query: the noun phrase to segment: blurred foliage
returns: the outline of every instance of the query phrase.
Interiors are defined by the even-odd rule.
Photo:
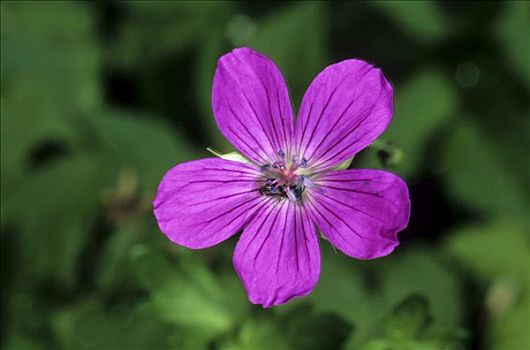
[[[530,9],[527,1],[451,3],[429,1],[309,2],[82,2],[1,2],[1,235],[2,243],[1,346],[6,349],[361,349],[365,350],[492,349],[530,349],[530,260],[530,196],[529,51]],[[230,261],[235,239],[201,253],[174,246],[162,236],[151,213],[151,203],[159,180],[173,164],[207,155],[207,146],[226,153],[232,150],[214,125],[210,102],[212,79],[218,57],[236,46],[252,46],[274,59],[288,80],[295,109],[314,76],[327,65],[350,57],[361,58],[380,66],[395,86],[395,119],[380,140],[357,156],[350,167],[388,168],[407,179],[412,195],[411,225],[401,234],[402,244],[391,256],[375,261],[354,261],[334,251],[322,240],[322,279],[311,296],[266,311],[249,303]]]
[[[441,159],[445,166],[446,174],[444,179],[447,183],[449,194],[457,198],[462,204],[492,216],[496,214],[500,215],[508,213],[524,215],[530,208],[530,204],[523,188],[524,184],[520,183],[513,173],[512,165],[506,163],[501,151],[491,144],[490,140],[483,136],[481,130],[470,121],[463,120],[458,122],[458,126],[446,140],[447,144]],[[475,149],[473,153],[461,151]]]
[[[381,1],[374,1],[367,3],[395,22],[404,33],[415,37],[417,40],[429,43],[438,41],[448,34],[450,26],[443,12],[435,2],[427,1],[418,2],[414,1],[394,1],[385,0]]]
[[[447,242],[447,250],[450,256],[460,261],[465,269],[477,277],[486,288],[486,294],[484,298],[484,311],[488,316],[487,333],[488,340],[494,349],[523,349],[528,347],[530,336],[528,332],[528,318],[530,314],[530,275],[528,271],[530,264],[530,240],[528,236],[530,226],[514,219],[504,219],[500,221],[487,224],[470,226],[459,229]]]
[[[496,28],[497,34],[500,44],[503,48],[506,56],[510,61],[509,65],[521,75],[524,79],[528,89],[530,90],[530,64],[528,58],[530,54],[530,46],[527,39],[530,34],[530,23],[529,19],[530,13],[530,3],[522,1],[513,1],[508,3],[502,15],[499,19]]]
[[[348,349],[357,349],[368,340],[381,334],[385,323],[392,314],[392,309],[407,298],[417,294],[432,306],[433,319],[432,332],[447,332],[448,336],[457,331],[455,326],[461,322],[461,300],[458,282],[454,273],[447,268],[434,254],[426,249],[419,248],[405,252],[391,261],[374,261],[375,266],[364,262],[359,263],[337,254],[325,254],[321,280],[311,297],[319,309],[337,313],[354,325],[355,329],[346,347]],[[348,291],[343,294],[337,294],[337,290]]]
[[[396,147],[404,153],[403,158],[395,164],[395,168],[403,177],[412,178],[417,170],[421,169],[420,163],[425,158],[427,150],[423,146],[432,139],[433,135],[443,127],[445,122],[453,116],[456,110],[458,102],[454,88],[442,72],[429,69],[425,69],[403,83],[403,90],[395,91],[395,116],[390,126],[381,137],[396,142]],[[370,168],[376,168],[381,166],[375,156],[375,152],[372,152],[372,156],[359,166]]]

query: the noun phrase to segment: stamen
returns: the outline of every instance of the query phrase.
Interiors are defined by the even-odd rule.
[[[309,188],[309,189],[314,188],[314,183],[306,176],[301,176],[301,177],[303,180],[303,186]]]
[[[292,201],[300,201],[306,186],[307,178],[306,176],[297,174],[297,170],[299,167],[299,163],[292,163],[287,170],[283,161],[279,161],[269,165],[268,164],[261,166],[261,169],[265,177],[266,177],[260,190],[260,194],[268,196],[276,196],[280,198],[286,198]]]
[[[271,166],[276,169],[285,169],[285,163],[282,159],[281,161],[277,161],[272,164]]]
[[[290,188],[287,188],[286,193],[288,199],[294,202],[298,200],[299,198],[296,193],[295,191],[290,190]]]

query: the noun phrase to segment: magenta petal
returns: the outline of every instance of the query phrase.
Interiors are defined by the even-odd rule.
[[[310,166],[314,168],[325,168],[339,164],[351,157],[374,141],[387,127],[391,120],[393,112],[393,89],[380,70],[363,61],[351,59],[327,67],[314,79],[304,96],[298,116],[296,127],[296,141],[298,154],[306,158]]]
[[[253,166],[247,164],[215,158],[210,158],[179,164],[168,171],[160,183],[154,205],[154,212],[161,230],[173,242],[186,247],[194,249],[209,247],[227,239],[243,227],[264,202],[259,193],[259,186],[257,182],[259,171]]]
[[[333,171],[321,177],[317,180],[308,204],[310,214],[325,237],[337,248],[349,256],[360,259],[371,259],[387,255],[399,244],[397,233],[407,226],[410,210],[410,204],[408,191],[406,183],[399,177],[391,173],[378,170],[345,170],[341,171]]]
[[[249,48],[239,48],[223,56],[219,59],[214,79],[212,94],[212,102],[214,115],[220,129],[227,139],[241,152],[254,161],[260,164],[270,163],[279,151],[287,152],[287,148],[292,138],[293,128],[293,117],[287,87],[281,72],[269,58]]]
[[[284,201],[280,203],[275,202],[263,208],[244,231],[236,247],[234,255],[234,264],[252,303],[268,307],[285,303],[294,297],[308,295],[318,282],[320,270],[320,255],[317,236],[314,225],[311,221],[302,207],[289,201]]]

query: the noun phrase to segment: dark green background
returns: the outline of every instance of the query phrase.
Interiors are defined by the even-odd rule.
[[[530,27],[530,3],[521,2],[292,2],[1,2],[1,228],[2,250],[1,346],[6,349],[385,349],[529,349],[529,273]],[[409,181],[413,211],[409,227],[401,233],[402,244],[392,255],[375,261],[356,261],[334,251],[326,241],[320,242],[323,255],[321,281],[311,296],[267,311],[250,304],[232,267],[231,256],[237,237],[205,251],[190,251],[173,245],[158,231],[150,204],[163,173],[177,162],[208,156],[206,146],[229,152],[231,148],[217,131],[210,105],[211,85],[217,58],[232,48],[247,45],[273,58],[285,74],[296,107],[312,78],[327,65],[348,58],[361,58],[381,67],[395,86],[395,118],[382,139],[393,146],[386,162],[374,146],[357,156],[352,167],[389,167]]]

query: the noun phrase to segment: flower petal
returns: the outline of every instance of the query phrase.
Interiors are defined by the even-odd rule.
[[[311,216],[326,238],[337,248],[349,256],[360,259],[372,259],[390,254],[399,243],[397,233],[407,226],[410,212],[410,204],[408,191],[406,183],[399,177],[389,172],[377,170],[344,170],[333,171],[315,180],[315,186],[311,191],[307,204]]]
[[[296,141],[298,154],[308,160],[308,164],[314,168],[325,168],[342,163],[373,142],[387,127],[391,120],[393,112],[393,89],[380,70],[365,62],[351,59],[343,61],[326,68],[314,79],[304,96],[298,116],[296,127]]]
[[[244,226],[253,215],[256,209],[263,205],[264,198],[260,194],[257,180],[260,174],[255,166],[217,158],[209,158],[180,164],[169,170],[160,183],[154,205],[154,212],[161,230],[173,242],[189,248],[196,249],[204,248],[217,244],[233,235]]]
[[[277,158],[277,154],[280,150],[286,152],[292,138],[293,128],[293,115],[286,84],[281,73],[272,60],[249,48],[239,48],[223,56],[219,59],[214,79],[212,95],[212,102],[214,115],[221,131],[238,150],[254,161],[260,164],[270,163]]]
[[[294,297],[307,295],[311,292],[318,282],[320,270],[320,254],[317,237],[314,225],[303,208],[290,201],[285,201],[265,206],[244,231],[236,247],[234,255],[234,266],[242,281],[252,303],[268,307],[285,303]]]

